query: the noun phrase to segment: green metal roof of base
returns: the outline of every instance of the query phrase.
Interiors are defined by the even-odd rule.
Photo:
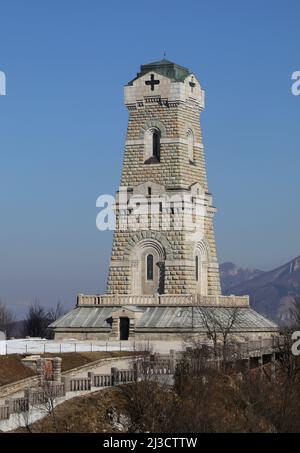
[[[201,307],[187,306],[183,307],[177,306],[137,306],[138,310],[142,313],[141,317],[136,327],[142,329],[152,328],[158,330],[168,328],[204,328],[203,313],[213,313],[217,320],[222,324],[227,325],[230,316],[234,308],[230,307]],[[67,329],[70,328],[105,328],[109,327],[107,320],[111,317],[112,313],[126,307],[114,306],[98,306],[96,307],[78,307],[68,313],[58,320],[51,324],[51,328]],[[252,309],[247,307],[243,307],[239,309],[239,316],[234,326],[234,330],[277,330],[276,324],[261,315]],[[132,306],[127,308],[133,308]]]

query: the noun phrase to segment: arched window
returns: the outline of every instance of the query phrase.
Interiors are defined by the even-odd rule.
[[[198,283],[199,279],[199,258],[197,254],[195,257],[195,279]]]
[[[195,283],[195,289],[196,293],[205,296],[208,294],[208,268],[209,258],[207,245],[201,240],[196,246],[194,253],[194,261]]]
[[[153,133],[152,142],[152,153],[153,157],[157,159],[158,163],[160,160],[160,138],[158,130]]]
[[[147,278],[148,282],[150,279],[152,282],[153,278],[153,256],[154,255],[150,254],[148,255],[147,256]]]
[[[192,130],[190,128],[187,132],[187,138],[188,154],[188,158],[190,163],[194,163],[194,135]]]
[[[159,129],[155,128],[150,128],[152,129],[147,130],[145,136],[145,162],[146,164],[150,164],[159,163],[160,161],[160,142],[161,134]]]

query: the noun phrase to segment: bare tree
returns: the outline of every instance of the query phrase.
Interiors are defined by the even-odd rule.
[[[45,308],[40,304],[37,299],[33,304],[30,305],[29,309],[23,324],[23,335],[26,336],[36,337],[40,337],[44,338],[46,335],[47,327],[49,324],[49,320]]]
[[[8,337],[10,334],[10,332],[12,324],[15,320],[15,316],[12,310],[10,310],[0,299],[0,330],[4,332]]]
[[[55,306],[50,308],[47,313],[47,317],[50,323],[54,322],[65,314],[65,311],[60,301]]]
[[[19,414],[20,425],[24,426],[28,432],[32,433],[33,431],[37,432],[41,432],[33,425],[36,413],[41,418],[48,416],[51,418],[53,428],[55,433],[61,432],[60,425],[55,409],[57,398],[63,396],[64,392],[62,384],[54,382],[50,377],[43,376],[38,387],[34,387],[26,389],[25,394],[25,398],[26,404],[24,404]]]
[[[46,314],[48,324],[47,327],[52,323],[61,317],[65,314],[65,311],[60,301],[56,305],[56,306],[50,308]],[[47,338],[51,338],[51,340],[54,336],[54,331],[51,331],[49,328],[48,330],[47,328],[46,333]]]
[[[42,410],[45,414],[45,416],[50,416],[51,418],[54,430],[56,433],[60,432],[60,428],[55,409],[57,398],[63,395],[58,392],[57,385],[59,385],[50,378],[45,375],[37,391],[37,397],[35,402],[35,406],[40,410]]]
[[[33,433],[32,421],[31,419],[32,415],[32,411],[30,406],[28,397],[28,393],[27,394],[25,390],[27,404],[23,405],[23,410],[18,413],[18,417],[19,423],[20,426],[24,426],[27,432],[29,433]],[[27,391],[28,392],[28,388]]]
[[[39,337],[43,338],[49,336],[48,326],[53,322],[64,314],[64,311],[61,303],[59,301],[56,306],[49,309],[43,307],[37,299],[33,304],[30,305],[26,318],[23,324],[23,336]]]
[[[233,330],[239,322],[243,313],[240,307],[229,307],[225,309],[217,309],[213,307],[198,306],[194,308],[198,314],[207,332],[208,339],[212,340],[215,359],[221,359],[225,366],[229,358],[229,353],[232,346],[234,346],[233,335]]]
[[[251,406],[252,410],[258,417],[262,417],[270,423],[274,432],[299,432],[300,426],[300,357],[293,355],[292,350],[293,341],[290,333],[287,328],[276,340],[275,346],[276,356],[276,374],[272,377],[272,371],[268,366],[264,367],[263,379],[260,370],[252,370],[244,375],[244,379],[240,383],[242,392],[246,402]]]
[[[161,365],[158,356],[154,354],[150,356],[145,354],[143,358],[138,359],[134,364],[137,373],[136,382],[120,386],[120,391],[125,401],[125,407],[129,419],[128,428],[130,432],[163,432],[164,428],[168,432],[167,426],[169,418],[170,405],[174,397],[170,383],[170,376],[166,374],[161,374]]]

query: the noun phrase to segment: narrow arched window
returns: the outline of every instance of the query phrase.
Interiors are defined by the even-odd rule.
[[[156,164],[160,162],[160,145],[161,133],[159,129],[153,127],[149,129],[148,129],[145,134],[145,164]]]
[[[187,132],[187,140],[188,154],[188,158],[190,163],[194,163],[194,136],[192,130],[189,129]]]
[[[152,141],[152,153],[153,157],[157,159],[157,161],[160,161],[160,138],[158,130],[153,132]]]
[[[199,279],[199,259],[198,255],[196,255],[195,260],[195,279],[198,283]]]
[[[147,280],[153,280],[153,256],[154,255],[151,254],[147,255]]]

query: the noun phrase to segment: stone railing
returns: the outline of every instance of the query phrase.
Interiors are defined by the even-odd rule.
[[[12,398],[8,400],[5,401],[6,404],[9,408],[9,412],[10,414],[26,412],[28,409],[28,399],[25,397],[22,397],[18,398]]]
[[[168,294],[160,295],[118,295],[120,294],[112,295],[87,295],[79,294],[77,298],[77,306],[105,306],[109,305],[114,306],[118,305],[122,306],[131,305],[164,305],[168,306],[177,305],[188,306],[192,305],[205,306],[234,307],[249,307],[249,296],[224,296],[220,295],[214,296],[203,296],[198,294],[192,295],[172,295]]]
[[[118,370],[116,375],[117,379],[117,383],[122,383],[133,382],[137,380],[137,374],[136,370]]]
[[[69,390],[72,391],[86,391],[91,390],[91,380],[88,378],[78,378],[74,379],[71,379],[70,382],[70,386]]]
[[[112,386],[112,375],[102,374],[96,374],[98,375],[93,375],[91,376],[92,380],[92,386],[95,387],[103,387]]]
[[[148,376],[173,375],[177,365],[183,357],[184,352],[171,350],[168,354],[164,354],[156,353],[149,356],[141,356],[137,357],[132,369],[119,369],[112,366],[110,374],[96,374],[92,372],[87,372],[87,377],[81,378],[72,378],[68,376],[63,376],[63,382],[54,382],[50,384],[50,396],[55,398],[65,397],[68,393],[67,399],[71,398],[70,394],[80,392],[91,392],[98,388],[102,388],[139,381],[144,376]],[[41,405],[46,402],[49,398],[48,388],[35,387],[37,388],[28,388],[24,393],[24,397],[14,398],[6,400],[4,405],[0,405],[0,430],[1,428],[1,423],[10,418],[10,415],[17,414],[28,411],[34,405]],[[278,352],[278,346],[283,342],[276,338],[271,339],[263,339],[252,341],[248,341],[236,344],[236,349],[238,353],[237,357],[242,359],[245,358],[257,357],[262,358],[263,355],[269,355]],[[258,362],[259,366],[263,366],[263,358]],[[209,341],[203,344],[212,346]]]
[[[0,430],[1,428],[1,421],[9,420],[10,416],[14,414],[26,413],[34,407],[42,406],[51,400],[53,401],[59,398],[66,397],[67,392],[69,395],[73,392],[88,392],[95,391],[95,388],[103,388],[136,381],[137,379],[137,375],[136,370],[111,368],[111,372],[108,374],[95,374],[92,372],[87,372],[87,377],[77,378],[63,377],[63,382],[48,382],[42,386],[24,389],[24,397],[12,398],[5,400],[5,404],[0,406]]]
[[[9,406],[7,403],[6,405],[0,406],[0,420],[8,420],[10,416],[10,413]]]
[[[64,384],[59,382],[52,382],[50,381],[45,383],[42,387],[32,388],[26,389],[25,393],[25,397],[29,402],[29,404],[34,405],[43,404],[49,399],[53,400],[57,398],[63,397],[65,395],[65,391]]]

